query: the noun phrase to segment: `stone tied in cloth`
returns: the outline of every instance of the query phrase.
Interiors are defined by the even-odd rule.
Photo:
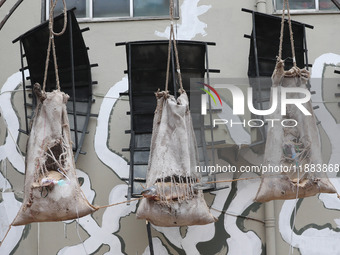
[[[145,197],[141,202],[137,211],[137,218],[141,219],[145,219],[158,226],[168,227],[198,225],[208,224],[216,221],[206,204],[201,190],[195,189],[195,184],[199,182],[201,177],[194,169],[198,165],[197,146],[190,113],[187,94],[183,91],[177,100],[166,92],[156,92],[157,106],[154,117],[149,161],[147,177],[147,188],[141,193]]]
[[[69,123],[66,108],[66,104],[69,96],[58,90],[46,93],[40,90],[40,85],[35,83],[34,90],[38,100],[38,104],[36,108],[31,130],[27,145],[24,198],[22,206],[12,225],[24,225],[33,222],[60,221],[74,219],[92,213],[97,209],[88,202],[84,196],[79,185],[75,169],[75,165],[72,148]]]
[[[277,110],[271,115],[269,119],[287,120],[286,126],[291,126],[295,127],[284,127],[280,125],[275,125],[268,127],[267,138],[264,157],[264,166],[279,167],[290,170],[278,173],[268,172],[264,174],[258,191],[255,200],[258,202],[263,202],[280,199],[292,199],[312,196],[318,193],[336,193],[336,190],[329,180],[325,172],[316,171],[312,171],[313,167],[322,166],[321,147],[316,121],[311,102],[304,103],[303,106],[313,115],[306,115],[295,105],[290,104],[286,106],[286,115],[281,117],[281,103],[279,100]],[[284,62],[280,59],[277,64],[272,77],[273,87],[279,88],[278,100],[281,96],[281,87],[297,88],[296,87],[307,89],[307,83],[309,79],[309,72],[305,69],[301,70],[296,66],[288,71],[284,71]],[[301,98],[305,95],[301,93],[289,93],[289,99],[295,99]],[[287,123],[294,120],[297,125],[293,123],[290,125]]]

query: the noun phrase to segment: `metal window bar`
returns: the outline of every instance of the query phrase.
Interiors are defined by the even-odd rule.
[[[20,42],[20,46],[21,66],[20,71],[21,69],[22,79],[23,92],[24,100],[24,106],[25,122],[25,130],[21,129],[18,130],[23,133],[28,134],[28,123],[27,118],[28,120],[27,105],[27,98],[25,78],[24,69],[24,62],[23,58],[24,58],[23,50],[23,46],[21,40]]]
[[[340,70],[334,70],[335,75],[336,74],[340,74]],[[340,95],[340,93],[335,93],[335,95],[334,93],[335,97],[339,97]],[[340,84],[338,83],[337,85],[339,89],[340,85]],[[340,107],[340,102],[338,102],[338,107]]]
[[[211,142],[212,154],[212,165],[214,166],[216,165],[215,158],[215,146],[214,141],[213,122],[213,118],[211,108],[212,110],[211,101],[211,97],[208,97],[209,113],[210,131],[210,135],[212,143]],[[206,70],[206,76],[208,84],[210,84],[210,74],[209,67],[208,50],[208,46],[206,43],[205,48],[205,52],[206,56],[205,60]],[[207,148],[205,141],[203,144],[203,149],[205,161],[205,165],[207,166],[208,165],[208,161]],[[216,181],[216,174],[213,174],[209,173],[210,177],[209,175],[208,181]],[[216,190],[217,186],[217,185],[215,182],[209,190]],[[201,118],[201,127],[204,127],[204,118]],[[201,132],[203,135],[205,131],[204,129],[202,130],[201,128]],[[210,91],[209,87],[208,90]]]
[[[253,29],[253,34],[252,38],[254,47],[255,65],[256,71],[256,77],[260,77],[259,64],[258,54],[257,49],[256,30],[256,28],[255,15],[253,11],[252,15]],[[256,92],[258,105],[260,109],[263,109],[263,103],[261,91],[260,84],[258,79],[256,79]],[[263,144],[264,143],[266,139],[266,130],[265,126],[263,126],[260,128],[259,129],[261,137],[260,144],[261,144],[263,140]],[[264,117],[262,116],[257,116],[262,120],[264,120]]]

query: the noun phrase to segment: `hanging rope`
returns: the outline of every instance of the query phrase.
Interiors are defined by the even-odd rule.
[[[96,208],[101,209],[111,207],[122,204],[126,203],[130,203],[131,202],[140,200],[144,198],[145,197],[140,197],[138,198],[133,199],[126,201],[124,201],[113,204],[103,206],[99,206]]]
[[[223,210],[219,210],[215,208],[211,207],[213,205],[209,206],[209,209],[213,210],[222,214],[225,214],[229,216],[232,216],[245,219],[248,220],[252,220],[260,223],[265,224],[265,222],[259,219],[254,218],[243,215],[240,215],[233,213]]]
[[[54,10],[58,0],[50,0],[49,22],[49,41],[47,50],[47,54],[45,64],[45,70],[42,90],[45,92],[47,78],[49,63],[51,47],[52,47],[53,60],[55,69],[56,85],[57,90],[60,91],[60,83],[59,79],[58,70],[57,60],[55,47],[54,36],[61,36],[66,31],[67,25],[67,10],[65,0],[61,0],[63,1],[63,5],[64,21],[63,29],[59,32],[58,33],[53,31],[54,20],[53,13],[54,15]]]
[[[165,90],[167,93],[168,89],[169,78],[170,68],[171,48],[172,43],[173,43],[175,56],[176,68],[177,75],[179,80],[180,92],[180,94],[184,92],[181,74],[178,53],[177,45],[175,37],[174,28],[174,4],[173,0],[170,0],[170,2],[169,11],[171,24],[170,25],[170,34],[169,38],[168,55],[167,64],[166,79]]]
[[[285,14],[285,6],[287,7],[288,25],[289,27],[290,39],[292,54],[293,62],[293,66],[296,67],[296,62],[295,51],[293,33],[291,21],[290,9],[289,4],[289,0],[284,0],[283,2],[282,13],[281,26],[280,37],[279,52],[278,57],[278,61],[282,60],[283,39],[284,33]]]
[[[287,7],[288,21],[290,36],[291,47],[292,51],[293,65],[295,68],[296,66],[296,62],[295,51],[294,42],[292,26],[291,19],[289,3],[289,0],[286,0]]]
[[[280,39],[279,48],[279,52],[277,60],[279,61],[282,60],[282,55],[283,41],[284,27],[285,17],[284,19],[285,15],[285,0],[283,1],[282,14],[281,22]]]

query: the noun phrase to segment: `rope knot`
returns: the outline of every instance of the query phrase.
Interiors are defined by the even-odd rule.
[[[289,5],[289,1],[287,0],[283,0],[282,15],[281,22],[280,39],[279,50],[278,59],[282,59],[283,40],[284,33],[285,13],[285,4],[287,7],[288,23],[290,36],[290,40],[292,53],[293,65],[295,67],[297,67],[296,62],[295,51],[293,33],[291,21],[290,10]]]

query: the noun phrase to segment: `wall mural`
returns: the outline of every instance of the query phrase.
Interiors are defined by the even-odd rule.
[[[260,237],[253,231],[249,231],[239,224],[237,217],[219,212],[225,210],[235,215],[243,214],[259,206],[253,202],[260,180],[254,179],[231,184],[231,188],[213,192],[214,198],[211,205],[212,213],[220,221],[208,225],[188,227],[184,236],[179,227],[167,228],[153,226],[153,228],[164,236],[164,240],[157,237],[152,238],[155,254],[169,254],[168,246],[182,254],[206,254],[204,246],[209,246],[209,250],[216,253],[237,255],[250,254],[261,254],[265,252]],[[101,225],[90,215],[77,220],[79,225],[86,231],[89,237],[73,246],[60,247],[58,255],[75,254],[92,254],[104,244],[109,245],[109,250],[106,254],[125,254],[123,241],[115,233],[119,231],[121,219],[136,211],[137,201],[108,208],[103,213]],[[300,234],[292,233],[290,221],[294,210],[295,200],[284,202],[280,214],[278,227],[284,241],[293,246],[300,249],[301,254],[332,254],[337,250],[340,233],[328,228],[321,229],[309,228]],[[98,158],[120,178],[128,178],[129,167],[125,159],[108,148],[107,142],[109,135],[110,115],[119,97],[119,93],[127,91],[128,87],[128,80],[126,75],[106,93],[100,108],[94,140],[94,147]],[[14,73],[1,88],[0,101],[1,116],[7,125],[6,139],[0,147],[0,160],[4,166],[8,161],[19,173],[24,174],[24,159],[15,146],[19,136],[19,118],[15,112],[12,100],[13,93],[21,86],[21,73]],[[206,35],[205,28],[208,26],[197,18],[212,7],[205,5],[198,6],[199,0],[184,0],[180,11],[186,14],[177,28],[177,39],[190,40],[199,34]],[[12,221],[21,205],[17,199],[9,181],[4,175],[0,174],[0,188],[2,196],[0,200],[0,237],[4,236],[8,226]],[[338,135],[340,127],[326,108],[323,103],[319,103],[320,109],[315,112],[332,144],[332,152],[330,163],[336,161],[340,156],[340,139]],[[312,87],[317,92],[312,99],[317,102],[322,102],[322,79],[317,80],[313,78],[322,78],[324,65],[337,65],[340,61],[340,55],[326,54],[317,58],[313,66],[312,80]],[[13,227],[6,240],[0,249],[0,254],[10,254],[20,242],[23,234],[24,226]],[[127,184],[121,184],[112,188],[108,200],[109,204],[126,201]],[[82,188],[89,202],[92,203],[96,194],[91,188],[90,176],[78,169],[76,174],[84,179]],[[340,210],[340,202],[335,195],[321,194],[319,198],[327,209]],[[245,129],[232,130],[231,135],[236,144],[250,143],[250,135]],[[155,35],[168,38],[169,27],[163,32],[156,31]],[[340,182],[336,178],[331,178],[333,185],[340,191]],[[144,255],[150,254],[149,247],[145,247]],[[255,174],[244,174],[239,177],[251,177]],[[321,237],[323,241],[321,245],[315,240]],[[339,227],[340,219],[334,219]],[[69,224],[75,221],[64,221]],[[29,72],[24,72],[27,77]]]
[[[22,84],[22,76],[20,72],[18,72],[9,77],[1,89],[0,100],[0,109],[1,115],[7,126],[7,132],[5,141],[0,147],[0,160],[5,167],[8,161],[15,168],[19,173],[23,174],[25,170],[24,160],[16,148],[16,141],[18,140],[20,123],[11,101],[13,91],[15,91]],[[15,199],[14,191],[10,188],[12,187],[8,179],[0,173],[0,191],[2,191],[2,200],[0,200],[0,234],[2,238],[5,234],[8,227],[14,219],[21,206],[20,202]],[[19,227],[15,227],[9,234],[6,241],[0,248],[0,254],[10,254],[20,240],[24,229],[24,225]],[[29,72],[25,72],[26,77]]]

